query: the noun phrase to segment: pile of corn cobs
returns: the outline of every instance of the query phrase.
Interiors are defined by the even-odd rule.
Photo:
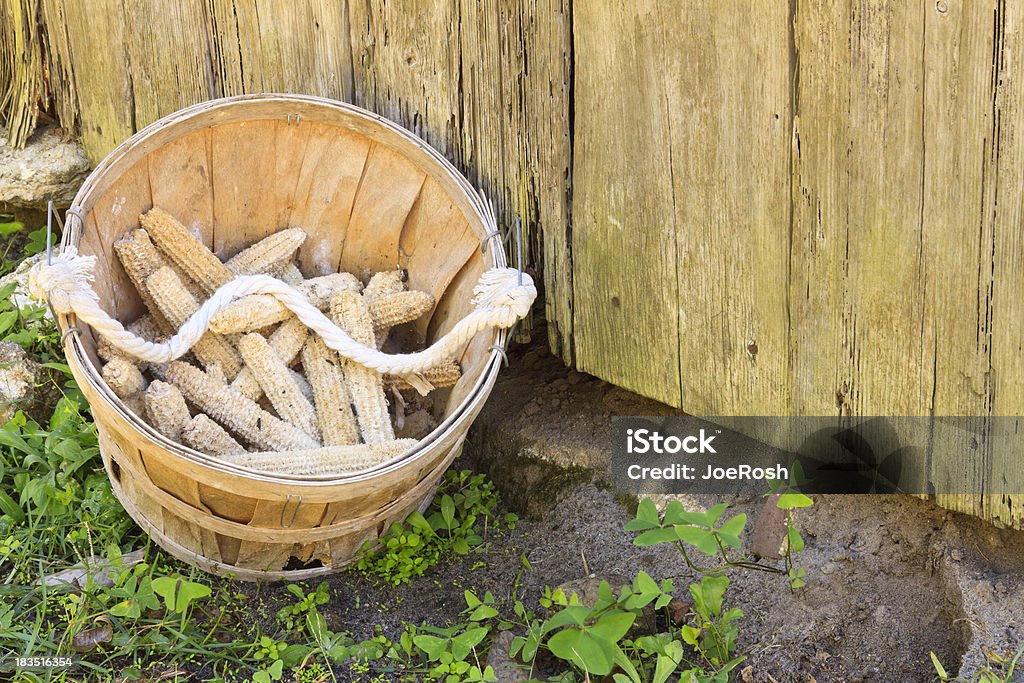
[[[101,339],[97,351],[105,363],[101,374],[111,389],[131,410],[168,438],[233,464],[284,474],[325,475],[373,467],[404,452],[434,426],[428,403],[401,378],[381,374],[339,357],[271,295],[253,295],[238,299],[212,317],[210,328],[186,358],[163,365],[140,363]],[[401,271],[376,272],[364,286],[354,275],[342,272],[304,280],[293,259],[307,235],[299,228],[286,229],[269,236],[224,263],[170,214],[156,207],[140,217],[141,226],[114,244],[114,250],[149,312],[128,326],[136,335],[158,343],[177,332],[209,294],[239,275],[270,274],[296,287],[357,342],[382,348],[392,327],[409,322],[431,311],[435,302],[429,293],[405,290]],[[450,359],[422,374],[418,389],[453,386],[461,374],[458,364]],[[418,418],[408,425],[404,418],[410,406]],[[389,409],[388,394],[395,400],[394,417]]]

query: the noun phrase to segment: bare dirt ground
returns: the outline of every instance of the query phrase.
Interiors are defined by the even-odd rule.
[[[933,650],[949,669],[968,676],[983,663],[983,648],[1006,652],[1024,645],[1024,533],[1002,530],[919,499],[899,496],[860,495],[856,496],[817,496],[815,507],[802,511],[799,522],[808,545],[798,559],[808,572],[808,586],[793,593],[778,575],[735,570],[726,603],[744,610],[739,649],[749,658],[740,668],[741,681],[847,682],[862,681],[910,683],[936,680],[928,655]],[[674,578],[680,595],[695,577],[671,547],[637,548],[623,528],[636,501],[615,493],[606,485],[612,414],[667,414],[672,410],[566,368],[536,345],[516,352],[474,430],[461,463],[492,475],[509,507],[525,516],[515,530],[490,539],[481,552],[444,562],[416,582],[396,589],[378,586],[350,572],[330,578],[334,597],[326,607],[333,627],[368,637],[377,629],[397,636],[403,621],[441,625],[457,621],[464,589],[490,590],[510,607],[513,585],[531,603],[549,586],[594,575],[632,577],[642,569],[657,578]],[[686,506],[700,509],[723,500],[755,519],[764,504],[763,498],[701,496],[684,499]],[[526,555],[533,569],[524,572],[520,557]]]

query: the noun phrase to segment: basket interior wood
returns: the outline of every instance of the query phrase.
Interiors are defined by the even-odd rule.
[[[302,227],[309,236],[299,254],[299,266],[307,277],[345,270],[364,277],[368,272],[402,267],[409,271],[409,288],[431,292],[437,302],[434,310],[414,326],[427,343],[447,331],[471,310],[472,288],[489,264],[481,250],[479,234],[448,180],[428,163],[415,163],[404,141],[393,142],[372,129],[357,130],[308,115],[299,125],[279,115],[268,119],[232,120],[198,126],[179,126],[153,136],[120,160],[123,172],[109,174],[91,195],[79,251],[98,256],[95,286],[103,306],[121,321],[131,321],[144,312],[141,302],[112,250],[114,241],[139,225],[139,215],[155,205],[165,209],[193,231],[224,260],[265,236],[287,227]],[[460,356],[465,377],[447,396],[445,415],[452,411],[467,394],[487,363],[491,334],[480,333]],[[93,338],[87,334],[82,341],[97,367]]]

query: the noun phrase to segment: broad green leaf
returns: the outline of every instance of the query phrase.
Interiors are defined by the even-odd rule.
[[[480,621],[497,616],[498,612],[495,608],[489,605],[480,604],[470,613],[469,618],[472,621]]]
[[[632,683],[643,683],[640,675],[630,658],[623,652],[620,646],[616,643],[613,651],[614,653],[613,660],[622,670],[626,672],[626,680]]]
[[[680,658],[676,659],[666,654],[659,654],[656,661],[655,671],[651,683],[665,683],[669,677],[678,667],[679,661],[682,653],[680,653]],[[678,640],[674,642],[678,645]]]
[[[730,583],[728,576],[721,575],[707,575],[703,577],[700,584],[690,584],[690,591],[695,603],[695,609],[705,620],[709,620],[713,617],[721,614],[724,595]]]
[[[20,231],[24,228],[24,224],[19,221],[12,221],[8,222],[0,222],[0,237],[6,237]]]
[[[6,311],[1,313],[0,314],[0,335],[5,334],[19,319],[19,311]]]
[[[804,540],[794,525],[789,525],[787,529],[787,538],[789,546],[789,550],[792,552],[799,552],[803,550],[805,546]]]
[[[728,503],[720,503],[709,509],[706,514],[708,519],[709,526],[713,526],[721,516],[728,508]]]
[[[607,641],[597,640],[586,632],[578,629],[566,629],[554,635],[548,642],[548,647],[552,654],[561,659],[572,663],[592,676],[607,676],[611,671],[613,662],[611,658]]]
[[[656,507],[650,499],[644,499],[639,503],[636,518],[626,523],[625,528],[626,531],[642,531],[659,527],[661,524]]]
[[[486,637],[490,630],[489,627],[481,626],[480,627],[470,628],[461,634],[452,639],[452,653],[456,660],[465,660],[469,655],[473,648],[477,645]]]
[[[801,493],[789,493],[782,494],[777,502],[777,506],[779,509],[802,508],[813,506],[813,500],[807,496]]]
[[[667,526],[678,524],[683,524],[703,526],[707,526],[709,522],[706,514],[702,513],[686,511],[681,502],[677,500],[671,500],[667,506],[664,517],[664,524]]]
[[[577,626],[583,625],[591,613],[592,609],[582,606],[571,606],[563,609],[545,621],[541,630],[542,634],[550,632],[555,629],[570,625]]]
[[[328,631],[325,618],[318,610],[314,609],[306,613],[306,622],[307,630],[317,643],[322,643]]]
[[[599,618],[597,622],[586,630],[594,637],[613,643],[617,643],[630,629],[636,619],[636,614],[625,612],[611,612]]]
[[[674,527],[669,527],[665,528],[658,528],[645,531],[636,537],[633,542],[636,546],[644,547],[677,540],[677,534]]]
[[[698,645],[698,639],[701,633],[701,629],[686,625],[681,626],[680,634],[684,642],[695,647]]]
[[[27,454],[32,454],[34,450],[17,431],[15,427],[5,428],[0,429],[0,445],[9,447]]]
[[[448,529],[453,528],[454,524],[455,507],[453,499],[449,495],[444,495],[441,500],[441,515],[445,522]]]
[[[727,534],[735,536],[739,536],[744,530],[747,520],[747,514],[738,514],[730,519],[719,527],[718,530],[720,534]]]
[[[449,640],[429,635],[418,635],[413,638],[414,644],[427,655],[429,661],[436,661],[440,658],[441,654],[447,650]]]
[[[713,532],[699,527],[676,525],[674,530],[679,539],[695,547],[702,552],[708,555],[714,555],[718,553],[718,547]]]
[[[4,491],[0,490],[0,510],[5,514],[16,524],[20,524],[24,522],[25,516],[21,507],[9,494]]]
[[[152,588],[155,593],[164,599],[164,603],[170,612],[183,612],[195,600],[207,597],[212,593],[211,588],[205,585],[185,580],[178,577],[160,577],[152,580]]]
[[[646,572],[640,571],[637,576],[634,582],[634,589],[636,592],[651,593],[656,593],[660,592],[658,584]]]

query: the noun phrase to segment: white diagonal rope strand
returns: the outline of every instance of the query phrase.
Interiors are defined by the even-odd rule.
[[[450,358],[479,331],[489,328],[509,328],[527,314],[538,293],[529,275],[521,274],[512,268],[496,268],[484,272],[475,288],[472,302],[475,308],[446,334],[422,351],[404,354],[388,354],[355,341],[290,285],[267,275],[239,276],[215,291],[166,343],[150,342],[130,332],[103,310],[92,285],[95,256],[79,256],[73,248],[68,248],[49,264],[42,262],[35,265],[30,273],[29,284],[32,295],[41,300],[49,299],[55,310],[63,314],[73,313],[116,347],[141,360],[156,363],[165,363],[183,356],[206,332],[214,315],[236,299],[253,294],[273,295],[302,322],[324,340],[325,344],[345,358],[381,373],[402,375],[422,372]]]

